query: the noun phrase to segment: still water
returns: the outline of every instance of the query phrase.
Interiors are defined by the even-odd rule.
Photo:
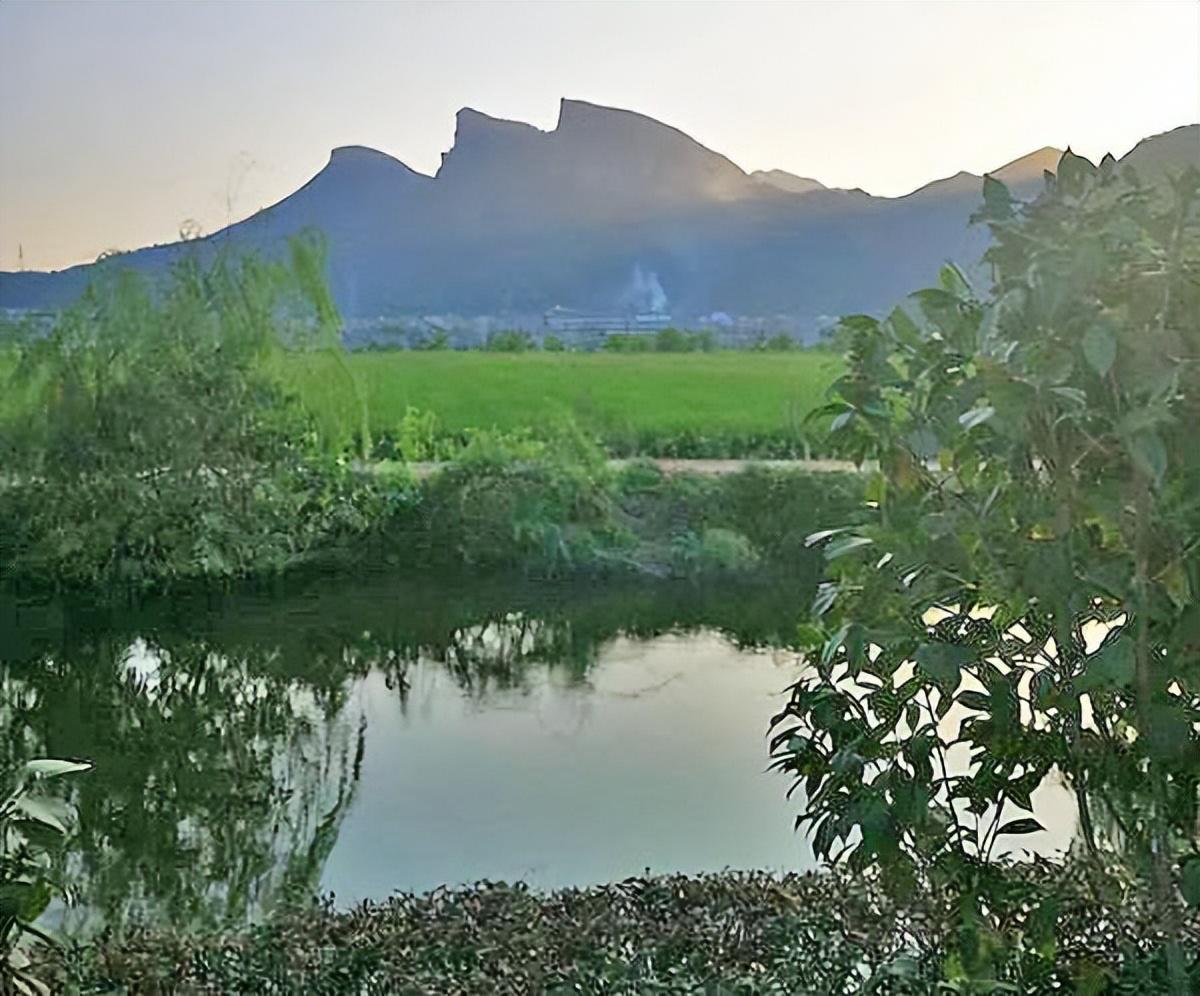
[[[176,599],[119,613],[59,605],[6,605],[0,623],[0,763],[6,769],[31,756],[87,757],[97,768],[68,785],[80,822],[70,876],[84,905],[65,914],[70,929],[145,917],[182,926],[240,921],[315,892],[334,893],[338,903],[483,879],[520,879],[541,887],[605,881],[643,872],[809,868],[812,854],[791,828],[797,807],[785,799],[786,779],[768,772],[767,725],[798,667],[785,645],[812,593],[779,585],[748,591],[707,591],[687,585],[596,589],[377,578],[354,584],[314,581],[295,592],[213,599]]]
[[[366,720],[365,754],[358,796],[350,807],[322,877],[322,887],[347,900],[380,895],[395,887],[418,889],[485,878],[525,880],[538,887],[599,882],[650,871],[696,871],[735,867],[794,868],[811,860],[793,832],[783,778],[767,774],[766,724],[793,667],[766,654],[739,651],[715,633],[700,633],[638,641],[620,638],[603,648],[586,679],[572,683],[545,666],[533,665],[523,687],[470,698],[441,667],[423,661],[413,671],[406,705],[373,673],[356,684],[353,695]]]

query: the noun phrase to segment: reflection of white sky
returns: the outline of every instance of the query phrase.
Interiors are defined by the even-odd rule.
[[[527,692],[496,693],[483,705],[467,700],[439,664],[414,667],[407,715],[377,674],[361,685],[368,715],[368,738],[362,785],[325,872],[323,887],[337,891],[340,900],[481,878],[523,878],[542,886],[612,880],[644,871],[715,870],[724,867],[798,868],[812,862],[807,846],[791,829],[797,806],[785,800],[786,778],[767,773],[766,727],[795,671],[764,654],[741,653],[713,635],[665,637],[643,643],[620,639],[609,646],[582,686],[569,686],[560,672],[533,669]]]
[[[993,851],[996,856],[1029,852],[1047,855],[1060,853],[1068,849],[1077,830],[1078,810],[1075,794],[1055,768],[1031,795],[1033,814],[1046,829],[1035,833],[1000,838]],[[943,743],[954,744],[946,749],[946,768],[954,776],[971,770],[970,744],[955,744],[962,722],[974,712],[956,701],[938,721],[938,732]],[[1011,637],[1031,644],[1027,661],[1038,669],[1047,666],[1058,652],[1053,637],[1040,648],[1033,647],[1030,633],[1018,622],[1008,629]],[[1086,653],[1095,653],[1110,633],[1127,622],[1122,614],[1112,624],[1092,619],[1081,625]],[[1047,715],[1032,711],[1029,698],[1030,686],[1027,677],[1018,686],[1022,721],[1045,726]],[[959,606],[931,606],[921,617],[926,625],[933,626],[953,616]],[[915,670],[914,662],[906,661],[897,667],[890,678],[897,689],[911,678]],[[960,690],[986,692],[986,686],[965,670],[961,677]],[[844,687],[865,695],[867,686],[846,680],[844,667],[835,671],[835,680]],[[1081,712],[1084,727],[1095,729],[1090,697],[1083,695]],[[1000,818],[1006,821],[1031,814],[1010,803],[1005,806]],[[994,805],[979,816],[978,827],[986,829],[997,816]],[[995,607],[976,607],[968,613],[974,618],[992,618]],[[977,818],[965,811],[965,803],[959,801],[960,821],[973,828]],[[924,710],[939,703],[936,691],[928,702],[923,698],[916,703]],[[897,726],[899,735],[907,736],[913,731],[902,717]],[[990,663],[1006,672],[1008,667],[996,658],[988,658]],[[875,660],[881,648],[872,645],[868,652],[870,659]],[[926,711],[921,723],[929,719]],[[935,772],[939,770],[935,758]]]
[[[127,673],[138,681],[142,687],[151,692],[158,688],[163,660],[159,650],[151,647],[139,636],[125,652],[122,663]]]
[[[831,184],[895,196],[963,169],[980,173],[1048,144],[1093,156],[1124,153],[1141,137],[1200,119],[1200,5],[1166,0],[1125,3],[971,3],[521,3],[287,4],[282,45],[280,4],[0,3],[0,269],[14,268],[21,243],[31,269],[94,259],[101,251],[173,240],[186,218],[210,232],[292,192],[322,167],[334,146],[364,143],[394,155],[421,171],[432,172],[453,141],[454,113],[463,105],[552,129],[562,95],[638,110],[679,128],[748,169],[781,168]]]

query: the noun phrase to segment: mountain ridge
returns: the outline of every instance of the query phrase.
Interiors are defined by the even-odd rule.
[[[772,323],[808,335],[834,314],[885,309],[910,289],[932,279],[945,259],[972,266],[986,247],[986,233],[966,224],[979,201],[982,177],[964,170],[894,199],[836,188],[782,171],[747,171],[679,130],[636,112],[563,98],[555,127],[548,131],[465,107],[457,113],[455,139],[434,176],[418,172],[389,154],[359,144],[334,148],[325,166],[289,196],[204,239],[139,249],[120,256],[121,264],[156,275],[183,252],[213,253],[223,248],[275,253],[286,237],[311,226],[323,230],[329,242],[331,283],[340,307],[352,319],[448,314],[505,324],[536,326],[551,307],[606,311],[650,307],[660,302],[684,323],[710,316],[770,316]],[[0,273],[0,308],[58,308],[80,292],[92,272],[92,263],[44,273]],[[1200,159],[1200,126],[1186,126],[1140,142],[1125,158],[1149,171]],[[1020,194],[1040,189],[1043,170],[1057,165],[1059,150],[1046,146],[990,171]],[[649,285],[658,288],[653,300],[641,298]]]

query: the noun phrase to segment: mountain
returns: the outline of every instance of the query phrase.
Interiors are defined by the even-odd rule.
[[[981,176],[965,172],[931,183],[901,198],[874,197],[860,190],[839,190],[781,171],[750,173],[676,129],[634,112],[563,99],[557,126],[549,131],[464,108],[457,116],[454,142],[434,177],[421,174],[385,153],[357,146],[334,149],[326,166],[293,195],[205,239],[143,249],[123,255],[118,262],[154,276],[183,252],[213,253],[220,248],[276,253],[287,236],[312,226],[329,238],[331,286],[346,317],[359,320],[437,315],[540,328],[543,313],[554,307],[615,314],[669,309],[676,323],[691,324],[718,313],[725,319],[758,316],[800,332],[815,330],[831,314],[884,310],[913,288],[928,283],[948,258],[970,267],[986,247],[986,232],[967,224],[980,199]],[[95,271],[85,264],[55,273],[0,273],[0,307],[42,309],[63,306],[80,292]],[[1192,126],[1145,140],[1125,158],[1141,171],[1200,161],[1200,129]],[[1043,171],[1056,167],[1060,151],[1046,147],[993,171],[1020,195],[1039,190]]]
[[[759,183],[764,184],[789,193],[798,194],[810,193],[815,190],[821,190],[828,189],[819,181],[805,177],[801,177],[778,168],[766,171],[756,171],[750,174],[751,179]]]
[[[1132,167],[1143,180],[1152,181],[1163,176],[1168,170],[1177,169],[1182,162],[1200,163],[1200,123],[1181,127],[1144,139],[1122,158],[1122,164]]]

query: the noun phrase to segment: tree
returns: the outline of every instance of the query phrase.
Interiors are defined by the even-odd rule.
[[[339,324],[322,280],[319,245],[297,240],[288,265],[220,255],[204,267],[193,254],[179,261],[167,282],[153,287],[128,269],[106,273],[47,333],[23,344],[0,421],[0,455],[6,475],[0,487],[0,557],[6,576],[55,584],[154,583],[189,576],[220,578],[281,569],[305,554],[315,541],[317,522],[346,509],[335,490],[345,482],[322,472],[306,417],[286,399],[268,361],[290,338],[328,344]]]
[[[1053,771],[1061,774],[1077,799],[1080,846],[1096,868],[1115,855],[1147,883],[1162,945],[1160,985],[1183,994],[1200,971],[1178,944],[1180,902],[1200,903],[1200,455],[1191,437],[1200,420],[1200,176],[1194,168],[1153,189],[1108,158],[1098,167],[1068,152],[1036,202],[1019,205],[1000,182],[987,178],[979,219],[992,230],[993,287],[979,296],[954,266],[883,321],[854,315],[838,331],[849,340],[849,367],[822,413],[843,453],[879,462],[862,519],[809,537],[825,551],[829,575],[816,600],[819,623],[806,631],[812,665],[775,723],[775,764],[794,775],[807,800],[802,817],[819,855],[881,870],[890,890],[948,889],[961,900],[960,941],[946,970],[949,980],[986,992],[1012,949],[1053,924],[1053,913],[1006,902],[998,855],[1042,829],[1034,792]]]

